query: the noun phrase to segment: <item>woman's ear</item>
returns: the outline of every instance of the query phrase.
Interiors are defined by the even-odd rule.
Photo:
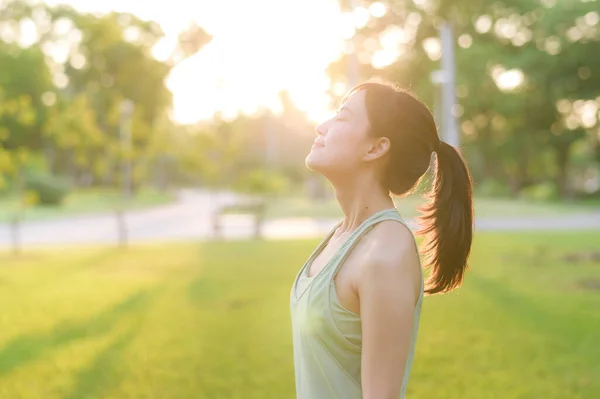
[[[372,161],[383,157],[389,152],[391,144],[389,139],[386,137],[380,137],[373,139],[372,144],[364,158],[365,161]]]

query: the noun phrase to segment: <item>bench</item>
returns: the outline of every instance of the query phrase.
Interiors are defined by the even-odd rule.
[[[213,219],[213,231],[214,237],[218,239],[223,238],[223,232],[222,217],[225,215],[252,215],[254,220],[253,236],[257,239],[262,238],[262,225],[264,220],[266,208],[266,202],[262,200],[252,201],[239,202],[222,206],[216,210]]]

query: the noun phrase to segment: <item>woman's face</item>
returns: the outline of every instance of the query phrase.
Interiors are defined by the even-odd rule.
[[[365,101],[365,91],[361,90],[352,94],[342,106],[334,117],[317,126],[316,131],[318,135],[306,159],[306,164],[308,168],[323,175],[328,178],[346,176],[363,168],[366,162],[373,157],[373,147],[378,145],[379,140],[372,137],[369,133],[369,124]]]

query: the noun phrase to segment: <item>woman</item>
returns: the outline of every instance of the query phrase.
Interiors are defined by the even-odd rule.
[[[434,119],[428,109],[412,95],[389,85],[365,82],[349,93],[335,117],[317,127],[317,137],[306,161],[307,167],[325,176],[332,185],[345,217],[316,249],[297,275],[291,294],[291,305],[297,399],[377,399],[404,398],[414,353],[423,295],[447,292],[462,284],[472,241],[472,199],[470,175],[464,161],[455,148],[439,140]],[[390,194],[403,195],[410,192],[428,170],[433,152],[437,154],[435,181],[421,220],[425,240],[422,253],[426,258],[431,273],[424,284],[420,258],[414,236],[396,210]]]

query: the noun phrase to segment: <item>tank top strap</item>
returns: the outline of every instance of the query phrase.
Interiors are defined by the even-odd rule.
[[[329,278],[331,284],[344,261],[360,239],[376,225],[382,221],[391,220],[397,221],[409,228],[407,224],[401,216],[396,208],[391,208],[379,212],[372,215],[363,222],[342,245],[333,260]]]

